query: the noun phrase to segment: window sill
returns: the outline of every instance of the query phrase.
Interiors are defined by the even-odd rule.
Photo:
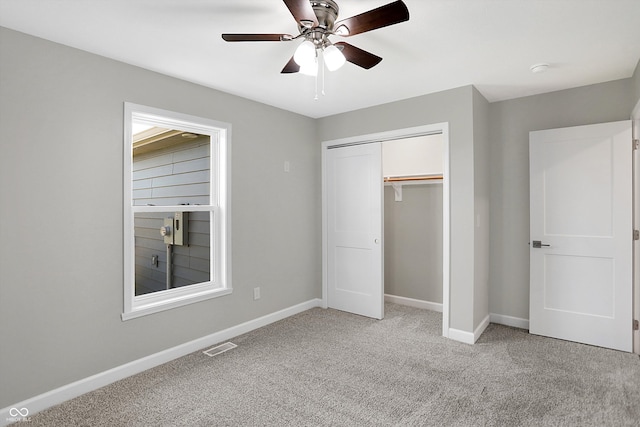
[[[164,298],[160,301],[147,303],[137,303],[135,307],[128,311],[121,314],[122,321],[126,321],[132,319],[187,305],[198,302],[227,295],[232,293],[232,288],[223,288],[221,289],[211,289],[204,291],[181,296],[177,296],[174,298]]]

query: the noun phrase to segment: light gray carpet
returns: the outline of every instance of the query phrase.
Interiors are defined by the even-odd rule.
[[[30,426],[254,426],[259,425],[410,426],[526,426],[530,425],[609,426],[640,425],[640,359],[635,355],[530,335],[526,331],[492,324],[474,346],[441,338],[441,314],[387,303],[385,320],[377,321],[333,310],[314,309],[233,339],[239,347],[212,358],[198,352],[121,381],[32,416]]]

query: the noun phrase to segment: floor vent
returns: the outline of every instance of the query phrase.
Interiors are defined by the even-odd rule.
[[[211,357],[218,355],[232,349],[237,347],[238,346],[230,342],[227,342],[214,347],[210,349],[203,352],[205,354]]]

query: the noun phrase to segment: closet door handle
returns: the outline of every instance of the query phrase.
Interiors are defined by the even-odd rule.
[[[374,239],[374,243],[377,244],[381,243],[380,242],[380,239]]]

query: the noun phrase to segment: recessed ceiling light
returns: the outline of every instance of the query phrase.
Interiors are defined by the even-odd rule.
[[[541,63],[530,66],[530,69],[532,73],[541,73],[545,71],[549,68],[549,64],[545,63]]]

